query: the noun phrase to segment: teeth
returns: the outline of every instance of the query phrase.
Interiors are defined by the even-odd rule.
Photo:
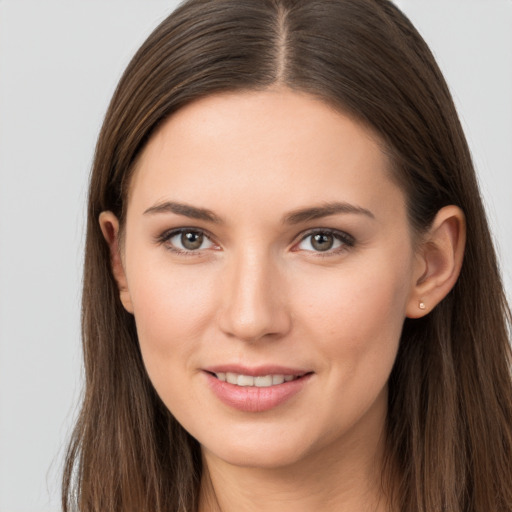
[[[272,378],[272,383],[273,385],[277,385],[281,384],[285,381],[285,377],[282,375],[273,375]],[[293,376],[292,377],[293,379]]]
[[[254,377],[254,385],[257,387],[267,387],[272,386],[273,382],[273,377],[272,375],[268,375],[266,376],[262,376]]]
[[[226,375],[226,381],[231,384],[237,384],[237,375],[233,373],[227,372]]]
[[[249,386],[253,386],[254,384],[254,377],[250,376],[242,375],[238,375],[236,384],[239,386],[244,386],[242,387]]]
[[[269,387],[275,385],[279,385],[285,382],[289,382],[299,377],[298,376],[277,374],[276,375],[256,376],[256,377],[228,372],[220,372],[215,374],[220,381],[226,382],[243,387]]]

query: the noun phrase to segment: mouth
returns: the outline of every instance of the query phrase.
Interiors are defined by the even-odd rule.
[[[264,412],[285,404],[307,387],[313,376],[314,372],[301,369],[270,365],[255,367],[247,367],[235,365],[224,365],[217,367],[211,367],[203,369],[210,389],[225,405],[243,412]]]
[[[287,382],[295,381],[304,377],[310,373],[296,374],[297,375],[288,374],[270,374],[258,376],[254,376],[229,372],[207,372],[211,375],[218,379],[219,381],[242,387],[256,387],[263,388],[277,386]]]

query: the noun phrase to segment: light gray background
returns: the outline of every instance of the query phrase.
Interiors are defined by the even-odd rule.
[[[150,0],[0,0],[0,512],[38,512],[59,510],[59,482],[63,452],[80,392],[79,300],[86,186],[96,137],[111,94],[131,55],[153,28],[178,2]],[[404,0],[397,2],[413,20],[434,51],[452,89],[473,152],[500,254],[509,297],[512,293],[512,0]]]

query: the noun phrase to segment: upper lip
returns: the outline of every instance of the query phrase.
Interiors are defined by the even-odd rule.
[[[237,364],[222,364],[220,365],[216,365],[203,368],[204,371],[217,374],[218,373],[232,373],[256,377],[270,375],[286,375],[301,376],[311,372],[312,371],[301,368],[293,368],[277,365],[263,365],[250,367]]]

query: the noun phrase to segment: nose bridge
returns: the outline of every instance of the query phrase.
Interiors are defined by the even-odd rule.
[[[283,288],[282,276],[278,265],[271,253],[263,248],[246,247],[232,255],[228,267],[224,293],[223,308],[221,314],[221,329],[228,334],[242,340],[253,341],[269,335],[279,336],[284,334],[290,327],[289,318],[283,298]]]

